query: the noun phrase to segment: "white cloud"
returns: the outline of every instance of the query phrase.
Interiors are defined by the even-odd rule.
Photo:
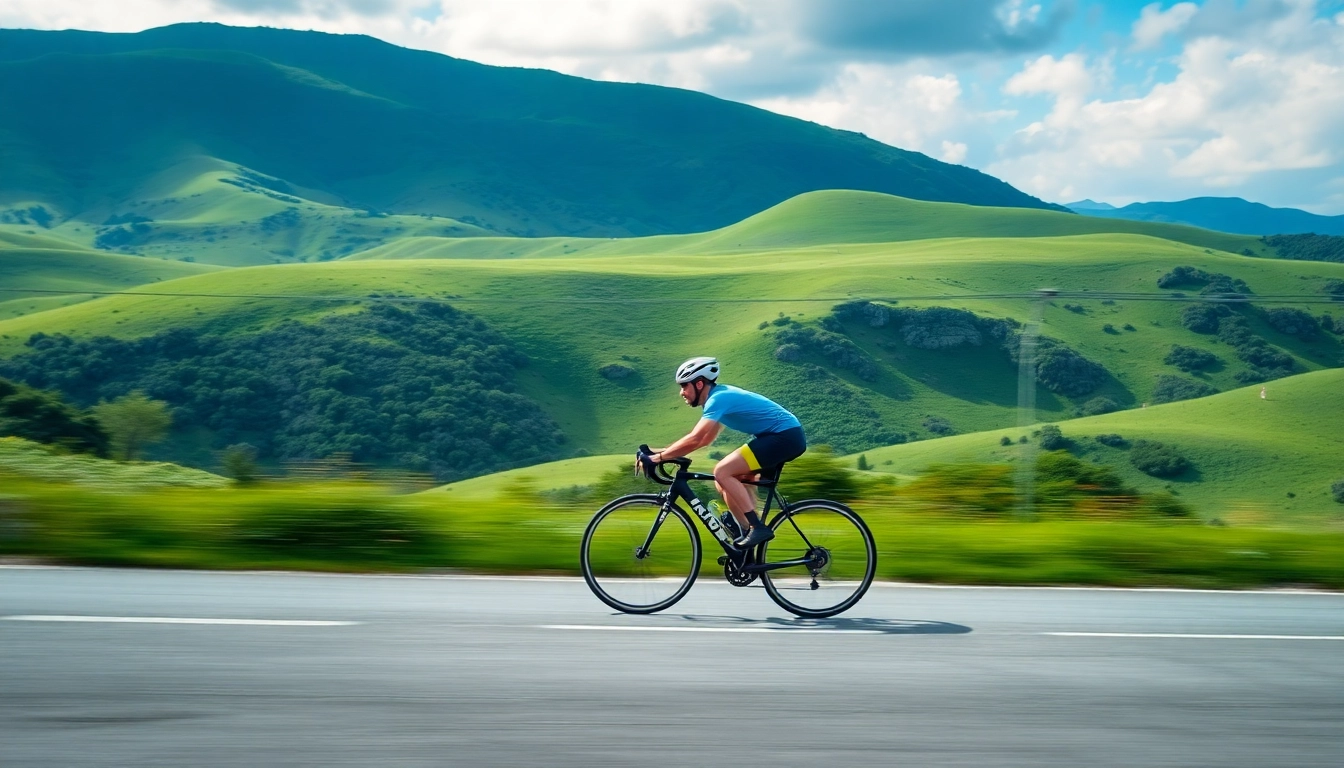
[[[1143,8],[1139,18],[1133,26],[1132,33],[1136,50],[1156,47],[1166,35],[1178,33],[1186,27],[1199,9],[1195,3],[1182,1],[1164,12],[1161,7],[1161,3],[1153,3]]]
[[[1217,193],[1306,205],[1326,199],[1327,191],[1304,181],[1322,174],[1339,177],[1344,158],[1344,25],[1297,14],[1237,39],[1203,35],[1186,43],[1178,60],[1179,72],[1171,81],[1156,84],[1140,98],[1083,101],[1089,79],[1085,59],[1043,57],[1029,63],[1004,86],[1008,93],[1051,93],[1055,100],[1049,115],[1019,131],[1001,150],[1003,156],[986,170],[1047,199],[1061,200],[1074,188],[1097,200],[1167,199]]]
[[[884,143],[933,155],[960,164],[967,156],[968,144],[956,140],[978,117],[969,111],[962,99],[962,87],[958,77],[951,73],[935,76],[924,73],[928,62],[904,65],[853,64],[846,66],[833,82],[811,95],[757,100],[754,105],[780,113],[861,132]]]

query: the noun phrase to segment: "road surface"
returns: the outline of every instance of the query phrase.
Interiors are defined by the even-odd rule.
[[[825,621],[797,621],[782,613],[759,588],[736,589],[706,578],[670,613],[648,617],[614,615],[574,579],[344,576],[0,567],[0,766],[613,766],[646,765],[819,766],[846,765],[959,766],[1331,766],[1344,765],[1344,594],[912,587],[879,585],[848,615]]]

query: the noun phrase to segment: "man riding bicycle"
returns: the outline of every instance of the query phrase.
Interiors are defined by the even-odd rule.
[[[718,437],[724,426],[754,436],[751,440],[718,462],[713,471],[716,486],[743,534],[733,543],[740,548],[750,548],[774,538],[774,533],[760,519],[756,511],[756,493],[742,482],[757,479],[762,470],[775,468],[802,455],[806,449],[806,441],[800,422],[792,413],[762,395],[717,382],[721,370],[718,361],[711,357],[695,357],[684,362],[677,370],[675,377],[681,396],[688,406],[702,408],[702,417],[690,433],[662,449],[653,451],[651,458],[656,462],[678,458],[709,445]]]

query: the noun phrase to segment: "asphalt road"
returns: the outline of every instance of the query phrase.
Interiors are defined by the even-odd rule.
[[[1344,594],[877,587],[847,616],[825,621],[794,621],[769,602],[763,591],[702,581],[673,612],[651,617],[613,615],[576,580],[232,574],[85,569],[0,568],[0,766],[569,766],[646,765],[821,766],[862,764],[920,766],[1344,766]]]

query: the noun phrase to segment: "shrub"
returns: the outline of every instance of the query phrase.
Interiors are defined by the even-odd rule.
[[[221,457],[221,463],[226,475],[232,478],[240,484],[247,484],[255,481],[258,475],[257,454],[257,448],[247,443],[232,444],[223,450]]]
[[[1333,499],[1338,503],[1344,504],[1344,479],[1334,482],[1331,487]]]
[[[1051,339],[1042,338],[1037,353],[1037,380],[1049,390],[1070,397],[1079,397],[1092,393],[1106,380],[1107,372],[1104,367]]]
[[[1108,433],[1095,436],[1095,440],[1099,443],[1109,447],[1120,448],[1126,447],[1129,443],[1121,435],[1113,433]]]
[[[1338,297],[1344,297],[1344,280],[1336,279],[1331,279],[1326,281],[1322,289],[1323,292]]]
[[[813,498],[825,498],[844,502],[854,500],[861,495],[862,488],[856,477],[834,454],[829,445],[809,446],[806,453],[786,466],[781,476],[780,491],[788,498],[794,501]]]
[[[856,462],[856,467],[858,470],[865,471],[871,469],[865,455],[861,453]]]
[[[1210,368],[1219,362],[1219,358],[1210,352],[1198,348],[1180,345],[1174,345],[1164,359],[1165,364],[1172,365],[1183,371],[1188,372]]]
[[[598,369],[598,373],[604,378],[614,381],[622,380],[637,374],[634,368],[618,363],[603,366]]]
[[[788,343],[780,345],[776,349],[774,355],[776,359],[785,362],[795,362],[801,359],[802,355],[802,348],[797,344]]]
[[[328,492],[302,497],[290,494],[257,497],[257,506],[234,523],[228,537],[232,542],[243,547],[307,559],[334,560],[374,558],[388,560],[426,551],[438,544],[441,537],[418,515],[386,499],[366,498],[367,494],[335,495]]]
[[[942,436],[951,435],[957,432],[948,419],[939,416],[931,415],[925,418],[922,422],[922,426],[929,431],[935,434]]]
[[[1252,292],[1243,280],[1219,273],[1211,273],[1190,266],[1178,266],[1158,279],[1157,283],[1159,288],[1170,288],[1186,286],[1198,287],[1203,286],[1202,294],[1248,294]]]
[[[1120,410],[1120,406],[1117,402],[1110,398],[1102,396],[1090,399],[1080,406],[1079,411],[1083,416],[1099,415],[1113,412]]]
[[[1337,334],[1344,333],[1344,321],[1337,325],[1335,320],[1329,313],[1320,315],[1319,322],[1321,328],[1328,332]]]
[[[1064,437],[1061,430],[1057,425],[1047,424],[1042,427],[1040,431],[1039,442],[1040,446],[1043,450],[1050,451],[1060,450],[1068,447],[1071,441]]]
[[[1086,312],[1086,308],[1079,304],[1066,303],[1062,306],[1068,311],[1079,314],[1083,314]]]
[[[95,417],[63,402],[59,394],[35,389],[0,379],[0,436],[6,435],[19,437],[45,444],[56,444],[73,451],[105,456],[109,447],[109,439],[105,430]]]
[[[1173,447],[1156,441],[1136,440],[1130,452],[1130,461],[1133,466],[1146,474],[1156,477],[1173,477],[1181,474],[1190,468],[1190,462]]]
[[[1014,444],[1012,438],[1006,435],[1003,435],[1000,440],[1000,446],[1010,446]]]
[[[776,333],[776,339],[781,343],[781,347],[792,345],[802,350],[811,351],[825,358],[835,367],[853,371],[861,378],[867,381],[877,380],[878,372],[876,364],[856,345],[848,338],[836,332],[808,327],[797,326],[785,328]],[[779,349],[775,351],[778,358]]]
[[[1137,330],[1131,323],[1127,323],[1122,326],[1125,331],[1133,332]]]
[[[1116,330],[1113,324],[1108,323],[1104,324],[1102,329],[1104,333],[1115,335],[1119,335],[1119,331]]]
[[[1228,308],[1222,305],[1192,304],[1183,308],[1180,314],[1180,319],[1182,326],[1197,333],[1210,334],[1218,332],[1221,318],[1230,314]]]
[[[1159,376],[1151,397],[1151,402],[1158,404],[1190,399],[1216,394],[1218,390],[1203,382],[1183,377],[1170,375]]]
[[[1270,326],[1281,333],[1309,340],[1316,338],[1320,330],[1320,325],[1314,317],[1301,309],[1286,307],[1275,307],[1265,311],[1265,319]]]

